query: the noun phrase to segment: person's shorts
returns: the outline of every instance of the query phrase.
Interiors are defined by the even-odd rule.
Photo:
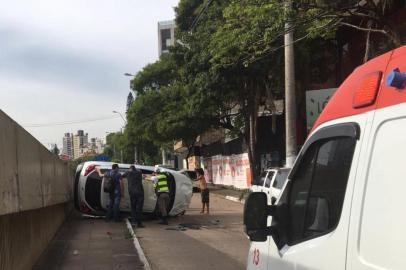
[[[201,191],[201,195],[202,203],[209,203],[209,189],[205,188],[207,189],[205,189]]]

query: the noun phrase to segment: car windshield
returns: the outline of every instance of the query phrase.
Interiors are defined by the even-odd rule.
[[[267,174],[268,174],[268,171],[263,171],[265,172],[262,172],[259,179],[256,184],[260,186],[263,186],[264,182],[265,182]]]

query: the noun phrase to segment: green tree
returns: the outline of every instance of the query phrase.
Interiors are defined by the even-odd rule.
[[[60,151],[57,145],[55,143],[51,151],[53,154],[58,155],[60,154]]]
[[[109,133],[106,138],[106,146],[104,152],[104,154],[110,156],[113,162],[120,162],[122,161],[126,163],[132,163],[134,159],[131,159],[131,153],[132,149],[128,147],[128,141],[126,138],[125,134],[121,132],[117,132],[113,133]]]
[[[308,37],[323,36],[331,36],[331,34],[335,34],[338,29],[343,28],[351,29],[361,34],[365,33],[365,50],[364,63],[372,57],[399,46],[405,43],[406,41],[399,32],[398,22],[393,20],[393,14],[406,7],[406,1],[390,0],[367,0],[363,1],[353,0],[341,0],[332,2],[325,0],[304,0],[296,2],[296,15],[292,25],[293,28],[306,28],[306,33],[301,39]],[[371,35],[380,35],[384,38],[377,38],[373,43],[371,40]]]
[[[283,12],[277,9],[278,5],[269,4],[270,1],[204,1],[182,0],[177,9],[178,36],[187,46],[184,55],[186,60],[183,67],[186,79],[194,90],[189,98],[195,102],[195,107],[205,107],[207,113],[212,117],[211,126],[227,128],[231,133],[245,138],[247,145],[253,175],[258,174],[257,133],[257,119],[260,105],[274,107],[273,102],[275,95],[280,95],[281,75],[281,53],[270,55],[259,60],[259,56],[265,55],[267,48],[259,45],[266,43],[271,45],[270,41],[277,38],[275,34],[283,23]]]
[[[283,62],[283,37],[286,32],[294,30],[297,38],[294,42],[301,42],[296,51],[297,63],[296,68],[301,70],[297,76],[297,95],[299,102],[303,102],[304,90],[310,81],[321,80],[330,75],[329,66],[335,61],[326,64],[324,53],[317,49],[321,46],[327,50],[335,51],[337,47],[336,34],[340,27],[348,27],[369,33],[380,33],[390,37],[389,43],[397,45],[400,38],[386,18],[388,14],[398,7],[400,2],[395,0],[378,1],[366,0],[362,6],[359,1],[351,0],[331,2],[326,0],[304,1],[295,1],[295,6],[291,11],[285,12],[283,1],[269,0],[181,0],[176,8],[176,37],[178,41],[168,54],[163,54],[157,62],[148,65],[136,75],[132,82],[132,89],[139,94],[128,113],[127,141],[154,149],[170,144],[175,140],[183,140],[191,150],[197,136],[210,128],[225,128],[235,135],[245,138],[254,175],[258,174],[257,118],[260,108],[264,107],[275,113],[274,101],[284,97]],[[288,20],[293,28],[285,30],[285,24]],[[367,47],[366,56],[370,56],[370,51]],[[366,45],[370,38],[366,35]]]
[[[131,88],[135,91],[141,94],[149,90],[159,90],[163,86],[167,85],[173,80],[177,77],[177,68],[173,59],[170,54],[162,54],[159,60],[151,64],[146,65],[140,72],[138,72],[131,82]]]
[[[128,130],[133,141],[138,141],[139,144],[143,142],[152,142],[156,145],[161,147],[170,144],[173,148],[173,142],[177,140],[181,140],[187,145],[188,151],[188,157],[196,142],[197,137],[210,127],[210,123],[205,120],[204,115],[193,106],[188,98],[190,89],[180,81],[173,81],[169,86],[160,86],[160,91],[146,91],[137,98],[129,112],[128,117]]]

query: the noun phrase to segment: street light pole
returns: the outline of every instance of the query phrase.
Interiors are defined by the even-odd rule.
[[[138,163],[138,152],[136,144],[134,147],[134,163]],[[134,77],[136,76],[130,73],[124,73],[124,76]],[[135,98],[134,99],[136,98],[137,94],[134,90],[134,94]],[[130,84],[130,89],[131,87],[131,82]]]
[[[116,157],[116,144],[114,140],[113,147],[113,158]],[[107,135],[110,134],[115,133],[113,132],[106,132]],[[107,143],[107,136],[106,137],[106,145]]]
[[[121,113],[117,111],[113,111],[113,113],[119,114],[123,121],[124,121],[124,122],[126,126],[127,122]]]

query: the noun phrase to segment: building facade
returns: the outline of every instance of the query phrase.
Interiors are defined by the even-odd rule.
[[[73,134],[71,133],[65,133],[63,138],[63,142],[62,155],[69,157],[72,159],[74,155],[73,148]]]
[[[78,130],[77,134],[73,136],[73,158],[76,159],[82,156],[83,154],[83,149],[87,146],[88,142],[88,136],[87,132],[86,135],[83,130]]]
[[[174,35],[175,33],[175,21],[173,20],[167,20],[169,21],[164,21],[158,22],[158,49],[159,55],[160,57],[162,53],[169,52],[169,47],[174,45],[175,39]]]
[[[90,156],[99,155],[104,152],[105,144],[103,139],[99,138],[93,138],[89,139],[88,133],[86,133],[82,130],[78,130],[74,136],[72,133],[65,133],[63,139],[63,148],[61,154],[65,160],[76,159],[85,156]]]

